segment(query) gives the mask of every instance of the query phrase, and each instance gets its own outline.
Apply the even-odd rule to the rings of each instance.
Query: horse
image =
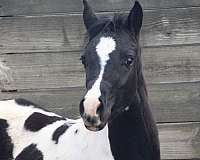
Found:
[[[86,77],[86,91],[80,101],[79,107],[81,118],[76,120],[69,119],[58,115],[42,108],[38,105],[24,99],[17,99],[0,101],[0,159],[3,160],[98,160],[160,160],[160,151],[157,127],[152,115],[148,102],[148,96],[145,82],[142,70],[141,53],[139,42],[139,37],[143,19],[143,11],[140,4],[137,0],[128,15],[116,14],[112,17],[98,17],[94,12],[86,0],[83,0],[84,9],[83,14],[83,19],[88,35],[88,41],[81,57],[81,61],[85,69]]]

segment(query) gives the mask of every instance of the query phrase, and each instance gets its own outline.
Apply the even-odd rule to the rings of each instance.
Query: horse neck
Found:
[[[109,138],[111,146],[111,149],[116,160],[130,160],[134,159],[141,160],[159,160],[160,158],[159,144],[156,126],[149,108],[147,97],[147,92],[145,83],[143,75],[141,70],[140,79],[140,83],[138,86],[137,93],[132,104],[130,105],[128,110],[124,112],[115,119],[109,125]]]

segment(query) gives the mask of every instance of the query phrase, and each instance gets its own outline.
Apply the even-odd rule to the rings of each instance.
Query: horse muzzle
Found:
[[[108,114],[105,108],[105,106],[103,102],[100,98],[90,97],[88,97],[84,99],[80,102],[80,113],[83,120],[85,126],[88,130],[93,131],[99,131],[103,129],[107,123],[108,119]]]

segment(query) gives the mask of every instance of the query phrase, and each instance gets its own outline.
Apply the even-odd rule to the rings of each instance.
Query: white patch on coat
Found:
[[[38,108],[34,108],[34,106],[21,106],[16,103],[15,100],[10,100],[6,101],[0,101],[0,119],[6,119],[9,125],[8,132],[10,137],[17,137],[12,139],[12,140],[15,145],[13,152],[13,154],[14,156],[18,154],[22,151],[24,146],[32,139],[32,136],[34,132],[30,132],[24,129],[24,123],[25,121],[32,113],[37,112],[50,116],[55,116],[62,117],[52,112],[48,112]]]
[[[92,132],[87,130],[84,125],[82,119],[74,120],[67,119],[65,120],[60,120],[48,125],[36,132],[29,131],[24,129],[24,123],[27,118],[34,112],[39,112],[51,116],[59,116],[53,113],[44,111],[40,109],[32,107],[26,107],[18,105],[13,99],[8,101],[0,101],[0,119],[5,119],[9,125],[8,133],[11,138],[14,145],[14,149],[13,154],[15,159],[19,153],[26,147],[32,143],[37,144],[37,148],[41,151],[44,157],[44,160],[63,160],[67,159],[72,160],[104,160],[102,159],[109,160],[114,160],[110,148],[110,143],[108,137],[108,128],[107,126],[102,130],[98,132]],[[52,136],[54,132],[57,128],[61,126],[66,123],[74,124],[66,130],[66,131],[59,139],[58,145],[54,143],[56,142],[52,140]],[[77,130],[79,131],[76,134],[75,131]]]
[[[108,60],[110,59],[109,54],[113,52],[114,51],[116,47],[116,43],[114,39],[111,37],[101,37],[100,40],[101,41],[97,44],[96,49],[97,54],[100,60],[100,73],[97,79],[90,90],[89,90],[85,96],[85,98],[90,97],[94,97],[99,98],[101,94],[100,88],[100,84],[102,80],[105,68],[106,65]]]

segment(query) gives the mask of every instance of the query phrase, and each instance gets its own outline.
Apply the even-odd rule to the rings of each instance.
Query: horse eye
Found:
[[[133,63],[133,59],[134,61],[133,57],[127,57],[127,59],[125,61],[125,65],[127,66],[131,66]]]
[[[86,60],[85,56],[81,56],[80,61],[81,59],[81,62],[84,66],[85,68],[86,64]]]

